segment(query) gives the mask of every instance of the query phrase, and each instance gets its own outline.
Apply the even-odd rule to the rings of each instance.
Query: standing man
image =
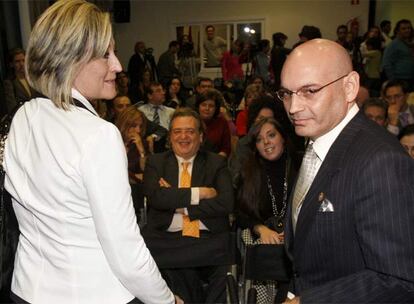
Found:
[[[155,61],[152,55],[147,54],[147,50],[144,41],[137,41],[134,48],[135,53],[131,57],[128,64],[128,73],[130,80],[130,90],[133,96],[138,96],[138,86],[142,79],[145,70],[150,71],[151,75],[151,79],[152,81],[156,80],[157,76]]]
[[[385,49],[383,57],[382,67],[386,75],[389,80],[397,79],[406,81],[409,85],[409,90],[414,89],[414,66],[413,43],[413,28],[410,20],[404,19],[398,21],[395,28],[396,37]]]
[[[158,64],[159,81],[164,87],[173,77],[181,75],[178,69],[177,70],[178,54],[177,56],[180,46],[178,41],[171,41],[169,44],[168,50],[161,55],[159,59]]]
[[[205,51],[207,60],[205,66],[208,67],[219,67],[221,64],[221,60],[224,52],[227,46],[226,41],[222,38],[218,36],[215,36],[215,27],[212,25],[207,25],[205,31],[206,29],[206,34],[207,38],[204,42],[203,46]]]
[[[9,64],[12,71],[12,76],[8,79],[4,80],[4,88],[7,113],[13,113],[17,110],[17,106],[35,97],[38,97],[38,93],[30,87],[27,81],[24,67],[25,63],[25,50],[18,48],[16,48],[9,51]]]
[[[310,139],[289,206],[285,240],[288,252],[294,261],[294,283],[296,297],[288,302],[296,303],[353,302],[357,303],[376,302],[414,302],[414,243],[413,239],[414,223],[414,163],[391,134],[364,116],[355,103],[359,85],[359,76],[352,68],[351,60],[345,49],[335,42],[316,38],[297,47],[287,59],[282,71],[282,88],[278,91],[278,95],[293,123],[297,134]]]

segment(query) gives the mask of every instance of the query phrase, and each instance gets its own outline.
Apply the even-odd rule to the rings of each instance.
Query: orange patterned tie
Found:
[[[191,221],[188,215],[183,215],[183,226],[182,235],[184,236],[188,236],[198,238],[200,237],[199,220],[195,220]],[[189,172],[188,171],[189,162],[183,162],[182,165],[183,166],[183,170],[181,175],[180,188],[190,188],[191,186],[191,176]]]

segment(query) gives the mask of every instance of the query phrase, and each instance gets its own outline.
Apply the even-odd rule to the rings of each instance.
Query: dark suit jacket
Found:
[[[175,56],[172,52],[168,51],[165,51],[159,58],[157,67],[159,79],[159,82],[165,86],[169,80],[171,80],[174,76],[178,76],[181,74],[178,70],[175,65]]]
[[[414,162],[401,147],[395,137],[369,120],[360,111],[346,126],[331,147],[304,200],[298,219],[295,236],[292,231],[291,208],[289,208],[287,217],[286,242],[288,252],[293,258],[296,275],[296,294],[301,296],[301,303],[342,302],[414,302]],[[330,201],[334,208],[334,212],[319,212],[320,200],[322,196]]]
[[[147,225],[143,231],[143,235],[150,250],[159,267],[184,267],[226,264],[232,257],[228,255],[231,249],[229,214],[233,211],[234,197],[230,176],[225,158],[209,152],[199,151],[193,163],[191,187],[214,187],[218,194],[215,198],[200,200],[199,205],[191,205],[191,188],[178,188],[178,163],[176,157],[171,150],[163,153],[153,155],[147,161],[144,174],[144,187],[148,200],[148,217]],[[187,208],[190,220],[199,219],[210,231],[199,239],[182,237],[180,232],[172,233],[166,231],[171,223],[176,208]],[[171,186],[171,188],[161,188],[158,181],[162,176]],[[166,257],[165,252],[170,253]]]
[[[6,102],[7,110],[8,113],[12,113],[16,108],[18,104],[28,101],[33,98],[40,95],[30,87],[30,95],[26,90],[19,80],[15,78],[11,80],[9,79],[4,80],[4,86]]]

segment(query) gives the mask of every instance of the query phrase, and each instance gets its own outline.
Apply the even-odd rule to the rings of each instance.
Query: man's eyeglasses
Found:
[[[316,89],[308,87],[303,87],[299,89],[296,91],[291,91],[285,88],[282,88],[277,91],[276,90],[276,94],[281,101],[287,102],[291,100],[293,94],[295,94],[300,97],[304,99],[312,99],[314,95],[323,89],[332,84],[348,76],[348,74],[346,74],[326,84],[321,87]]]

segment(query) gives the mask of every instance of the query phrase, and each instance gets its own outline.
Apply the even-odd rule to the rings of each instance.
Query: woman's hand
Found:
[[[130,142],[135,144],[140,155],[145,154],[145,151],[141,136],[140,135],[139,133],[134,130],[130,130],[128,133],[128,137],[129,141]]]
[[[255,226],[254,227],[254,231],[255,231],[257,235],[259,235],[262,244],[283,244],[284,242],[284,232],[280,233],[280,234],[273,230],[272,230],[264,225],[257,225]]]

